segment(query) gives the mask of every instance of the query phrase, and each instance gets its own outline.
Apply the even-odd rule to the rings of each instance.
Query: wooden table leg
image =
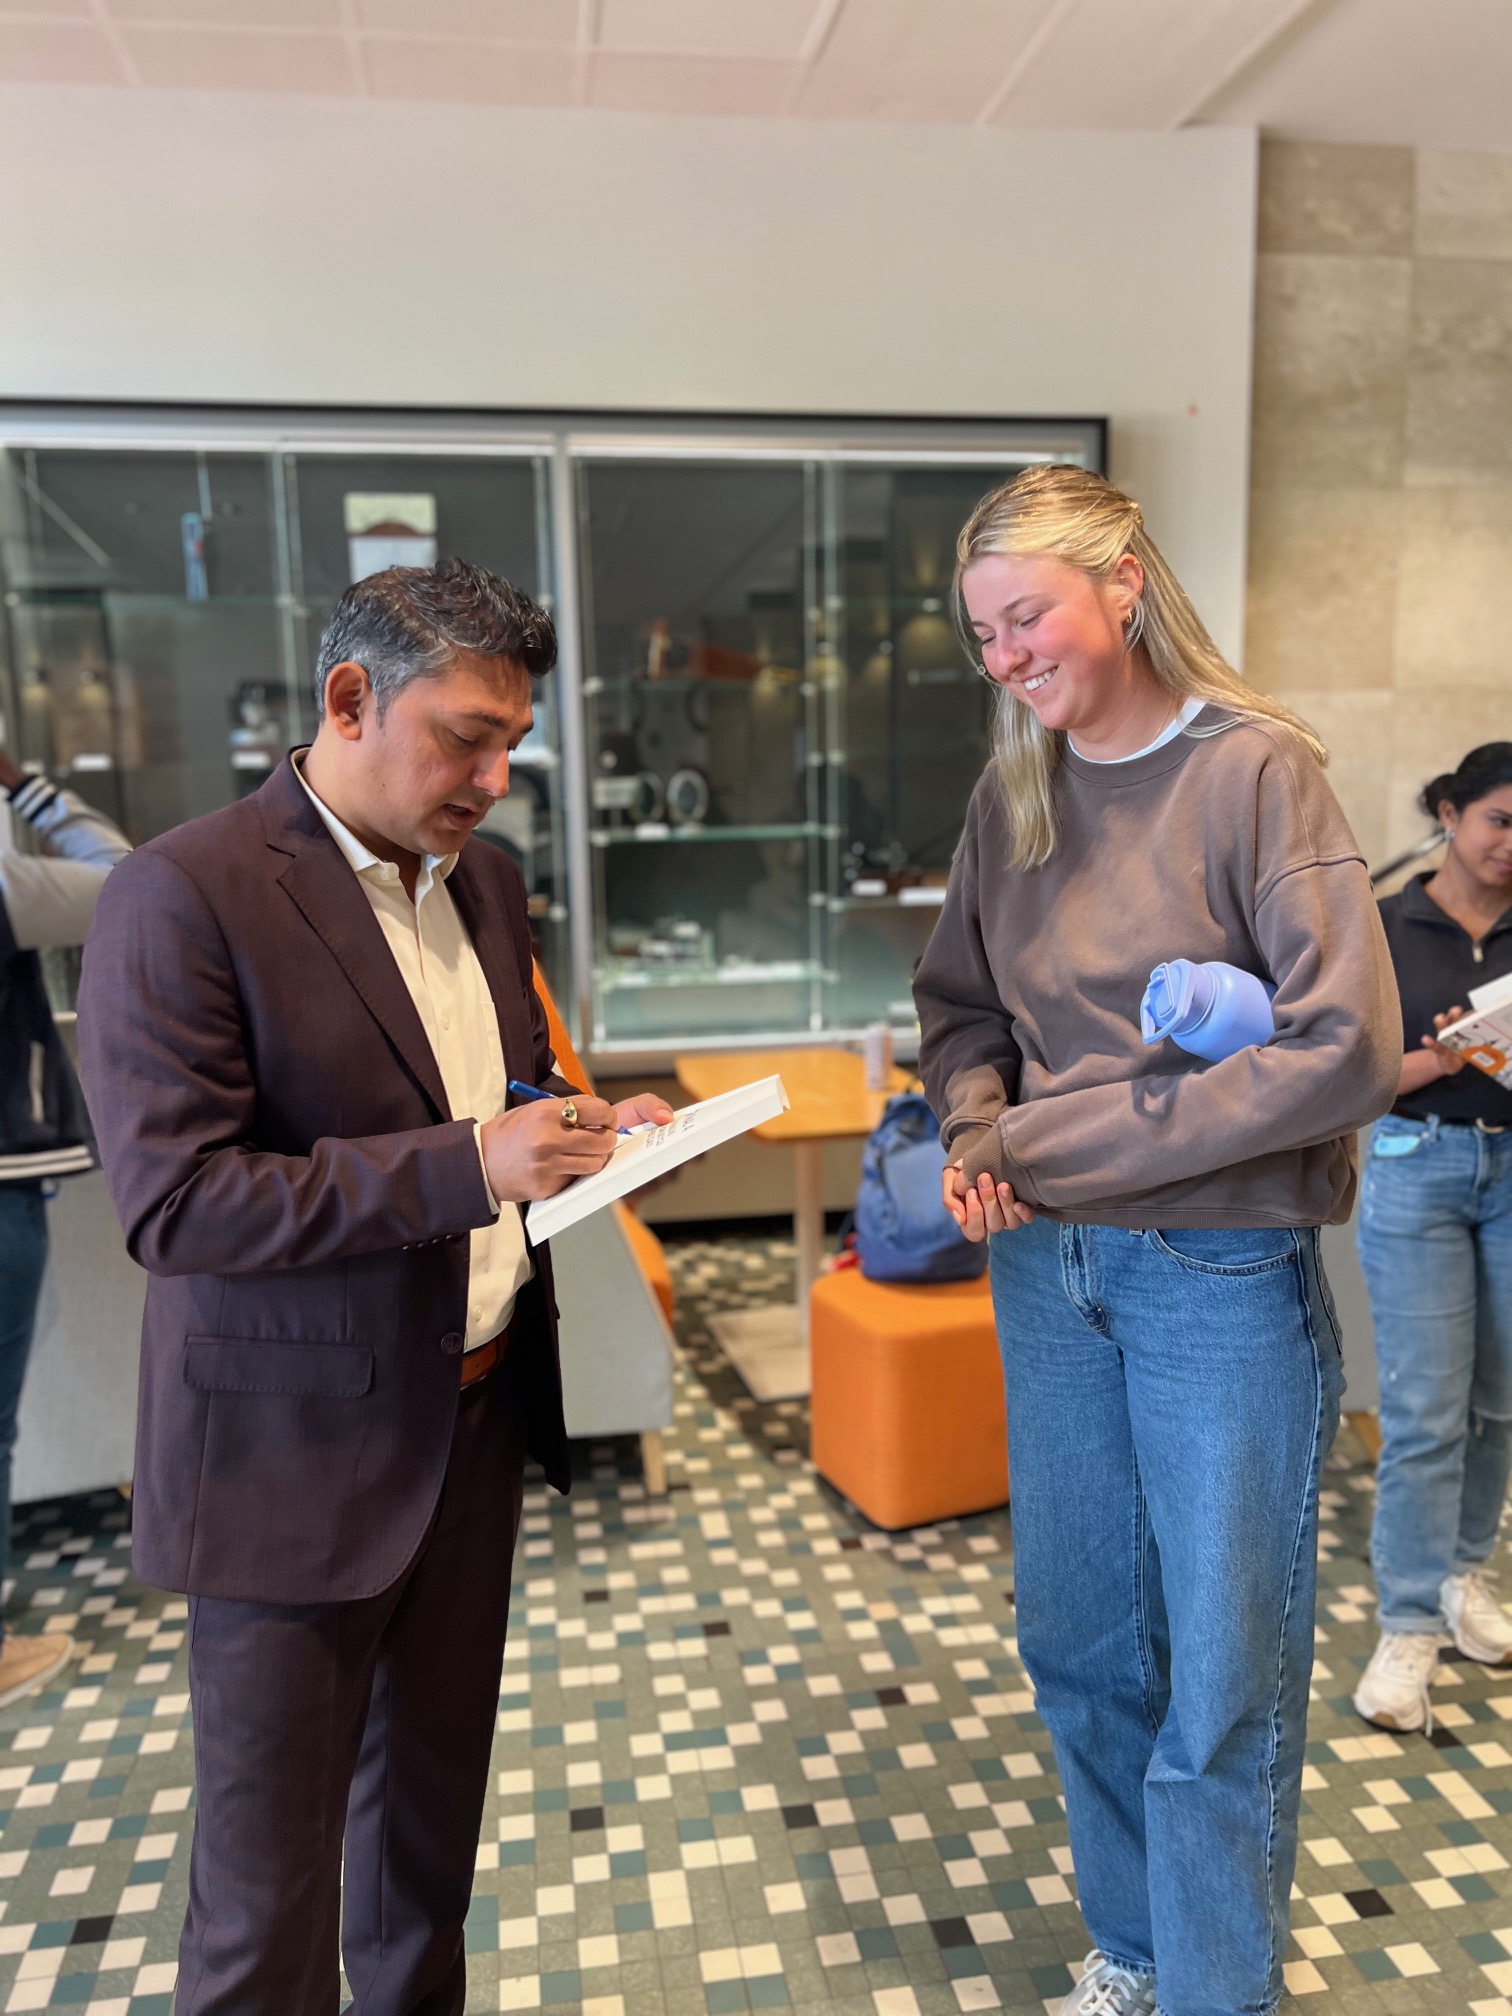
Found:
[[[794,1145],[796,1276],[796,1299],[800,1337],[806,1342],[808,1334],[810,1291],[820,1271],[824,1238],[824,1219],[822,1197],[822,1142],[815,1141],[797,1141]]]
[[[645,1489],[649,1496],[660,1497],[667,1495],[667,1468],[663,1431],[649,1430],[641,1432],[640,1439]]]

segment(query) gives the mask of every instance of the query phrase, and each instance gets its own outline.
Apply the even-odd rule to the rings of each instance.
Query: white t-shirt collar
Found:
[[[1175,739],[1202,709],[1205,703],[1201,698],[1193,697],[1184,702],[1176,716],[1156,738],[1144,747],[1128,755],[1116,758],[1098,759],[1086,755],[1070,743],[1071,748],[1081,761],[1106,766],[1132,762],[1153,753]]]

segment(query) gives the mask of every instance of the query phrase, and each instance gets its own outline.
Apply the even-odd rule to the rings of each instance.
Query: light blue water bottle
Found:
[[[1218,1062],[1245,1048],[1263,1046],[1274,1034],[1273,998],[1276,987],[1235,966],[1217,961],[1198,963],[1178,958],[1155,967],[1141,1003],[1140,1019],[1143,1042],[1149,1046],[1168,1037],[1186,1051],[1209,1062]]]

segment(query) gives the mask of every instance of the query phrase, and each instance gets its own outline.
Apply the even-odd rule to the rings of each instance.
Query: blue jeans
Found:
[[[11,1470],[20,1402],[48,1249],[48,1232],[43,1192],[40,1183],[0,1183],[0,1581],[8,1573],[11,1523]],[[0,1644],[4,1638],[4,1616],[0,1609]]]
[[[1512,1132],[1497,1135],[1388,1115],[1374,1128],[1363,1178],[1358,1243],[1371,1300],[1380,1382],[1381,1453],[1371,1550],[1383,1630],[1422,1632],[1444,1627],[1439,1591],[1446,1575],[1484,1564],[1493,1551],[1512,1463]]]
[[[1281,1997],[1313,1643],[1318,1474],[1337,1425],[1343,1361],[1315,1232],[1278,1229],[1131,1230],[1040,1221],[991,1240],[991,1284],[1006,1376],[1019,1648],[1056,1750],[1083,1913],[1091,1937],[1108,1957],[1154,1974],[1162,2016],[1267,2016]]]

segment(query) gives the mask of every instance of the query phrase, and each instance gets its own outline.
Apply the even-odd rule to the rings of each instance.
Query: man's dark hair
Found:
[[[414,678],[438,676],[459,650],[520,664],[533,679],[543,677],[556,662],[557,642],[552,617],[528,595],[484,568],[456,559],[445,559],[432,568],[394,567],[361,579],[346,589],[322,635],[315,673],[316,719],[323,718],[325,687],[329,672],[339,663],[354,661],[367,671],[381,719],[394,695]]]

